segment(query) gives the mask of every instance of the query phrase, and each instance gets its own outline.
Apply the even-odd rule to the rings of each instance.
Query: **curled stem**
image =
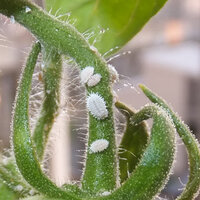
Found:
[[[29,57],[21,79],[16,100],[15,111],[13,118],[13,144],[16,161],[18,167],[25,180],[37,190],[42,193],[46,195],[51,197],[68,199],[75,200],[80,199],[71,194],[70,194],[57,187],[55,184],[50,181],[42,171],[39,163],[37,159],[36,152],[32,141],[31,136],[29,125],[28,109],[29,103],[29,96],[31,85],[32,77],[37,58],[41,48],[39,43],[36,43],[33,48],[31,53]]]
[[[61,60],[61,56],[57,53],[51,49],[45,49],[43,54],[44,60],[43,77],[45,93],[44,100],[41,111],[40,116],[36,124],[33,135],[33,139],[36,147],[37,155],[40,161],[41,160],[42,160],[44,153],[46,144],[48,139],[49,133],[51,129],[55,119],[57,117],[60,98],[60,83],[62,68]]]
[[[81,33],[77,31],[70,25],[54,19],[50,15],[28,1],[20,0],[0,0],[0,12],[8,17],[13,16],[15,20],[26,27],[34,34],[45,48],[55,49],[58,53],[67,55],[73,58],[75,62],[79,65],[80,69],[83,69],[88,66],[94,67],[96,73],[100,74],[102,77],[101,81],[96,87],[87,88],[87,95],[93,93],[97,93],[104,98],[108,112],[108,117],[103,120],[98,120],[90,114],[89,117],[89,138],[88,145],[90,146],[96,139],[106,139],[109,143],[108,149],[104,152],[96,154],[91,154],[87,151],[87,157],[85,169],[82,182],[82,188],[90,193],[97,193],[103,191],[109,191],[115,189],[116,185],[116,174],[117,169],[116,164],[114,127],[113,112],[112,108],[113,104],[113,98],[110,86],[110,77],[107,66],[106,61],[102,59],[98,52],[93,49],[84,38]],[[31,11],[27,13],[25,11],[25,7],[29,7]]]
[[[144,93],[152,102],[157,104],[167,111],[166,112],[170,115],[172,119],[176,129],[179,135],[183,141],[186,147],[189,156],[190,170],[189,180],[184,190],[181,195],[176,199],[181,200],[191,200],[195,198],[198,194],[200,186],[200,146],[197,140],[194,135],[193,135],[189,129],[170,108],[165,101],[155,94],[149,89],[145,86],[141,84],[140,87]]]
[[[142,121],[153,117],[153,125],[151,130],[151,134],[149,142],[140,161],[130,177],[120,188],[115,191],[110,195],[103,198],[98,198],[96,199],[115,200],[123,199],[130,200],[149,200],[154,198],[157,193],[159,193],[165,184],[168,178],[171,167],[174,159],[175,145],[175,130],[172,123],[170,119],[167,115],[162,109],[157,106],[147,106],[134,115],[132,119],[132,124],[138,124]]]

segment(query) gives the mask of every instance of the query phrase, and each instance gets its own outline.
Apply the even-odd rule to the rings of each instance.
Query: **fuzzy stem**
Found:
[[[20,82],[15,108],[15,112],[13,118],[13,143],[15,156],[17,165],[21,173],[27,182],[40,192],[46,195],[51,197],[68,199],[75,200],[80,199],[76,197],[74,195],[64,191],[59,188],[47,178],[45,174],[42,171],[39,163],[37,159],[36,152],[33,145],[29,125],[29,119],[28,115],[29,99],[32,77],[37,58],[41,48],[39,43],[36,43],[27,61],[27,64],[25,68]]]
[[[132,123],[136,125],[142,121],[153,117],[153,125],[151,130],[151,134],[149,142],[139,163],[128,180],[119,188],[111,194],[107,196],[103,197],[97,197],[96,200],[149,200],[154,198],[156,194],[158,194],[164,186],[168,179],[169,173],[173,163],[175,150],[175,130],[172,123],[170,119],[165,112],[165,111],[157,106],[154,105],[150,106],[146,106],[132,117]]]
[[[52,127],[54,121],[58,114],[58,110],[60,98],[60,90],[59,92],[61,75],[62,70],[61,57],[59,54],[50,49],[45,49],[43,54],[44,56],[44,61],[43,78],[45,90],[45,95],[43,104],[39,119],[38,120],[34,131],[33,138],[36,148],[37,153],[39,160],[42,160],[44,153],[46,144],[48,139],[49,133]]]
[[[91,193],[97,193],[103,191],[108,191],[113,190],[116,186],[116,181],[117,177],[116,168],[115,144],[113,112],[112,108],[113,104],[113,99],[110,86],[110,77],[105,60],[101,58],[98,52],[94,51],[80,33],[75,30],[72,26],[54,19],[37,7],[26,1],[20,0],[0,0],[0,12],[10,17],[12,14],[17,21],[29,29],[39,40],[46,48],[53,48],[62,54],[66,54],[74,59],[81,69],[85,68],[87,66],[94,66],[95,72],[102,75],[101,81],[96,87],[87,88],[87,95],[91,93],[97,93],[103,97],[106,103],[107,109],[109,114],[107,118],[103,120],[98,120],[91,115],[89,115],[89,139],[88,146],[95,140],[103,138],[109,141],[109,146],[106,151],[98,154],[91,154],[87,153],[86,165],[82,183],[83,189],[88,191]],[[25,11],[27,5],[32,11],[27,14]]]
[[[119,147],[118,155],[119,159],[120,180],[122,184],[125,181],[133,171],[137,165],[140,160],[145,149],[148,141],[149,140],[149,136],[147,127],[147,123],[143,122],[137,125],[133,124],[131,119],[133,118],[136,112],[135,112],[130,109],[124,104],[120,102],[116,102],[115,105],[121,112],[123,114],[126,116],[126,129],[121,140]]]
[[[176,198],[179,200],[191,200],[195,198],[198,194],[199,189],[200,185],[200,146],[194,135],[190,132],[189,128],[180,120],[163,99],[162,99],[155,94],[149,89],[145,86],[141,84],[140,87],[146,96],[153,102],[157,104],[163,108],[168,112],[172,119],[179,135],[183,141],[187,149],[189,157],[190,167],[190,171],[189,180],[185,188],[180,197]]]

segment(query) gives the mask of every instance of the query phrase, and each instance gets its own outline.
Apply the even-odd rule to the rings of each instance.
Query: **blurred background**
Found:
[[[114,85],[114,89],[121,101],[137,109],[144,105],[149,101],[142,95],[137,86],[139,83],[143,83],[166,100],[188,125],[199,140],[200,138],[200,0],[169,0],[164,8],[154,17],[150,21],[137,36],[128,43],[117,55],[110,59],[109,63],[115,66],[120,75],[120,82]],[[11,116],[17,83],[22,66],[32,43],[34,39],[29,32],[17,24],[12,22],[3,16],[0,16],[0,150],[9,147],[9,141]],[[81,177],[81,163],[82,159],[80,151],[78,154],[76,149],[84,149],[84,144],[78,140],[73,132],[73,124],[78,123],[78,120],[69,122],[68,127],[72,132],[70,136],[63,135],[59,137],[66,141],[63,145],[55,144],[53,148],[58,150],[54,157],[52,163],[65,162],[68,166],[62,167],[58,170],[58,166],[52,166],[52,176],[56,182],[57,178],[54,177],[60,176],[59,180],[60,184],[70,179],[77,180]],[[169,181],[169,183],[162,193],[163,196],[172,199],[180,193],[187,181],[188,172],[187,157],[184,147],[179,137],[177,139],[178,149],[174,172]],[[58,151],[61,146],[69,147],[64,153],[62,148]],[[43,4],[41,0],[34,1],[42,7]],[[63,160],[63,156],[70,154],[69,159]],[[63,175],[65,178],[61,181]]]

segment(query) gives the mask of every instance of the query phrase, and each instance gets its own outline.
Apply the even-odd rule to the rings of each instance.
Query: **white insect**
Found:
[[[95,118],[100,119],[106,119],[104,118],[108,117],[108,110],[107,110],[105,101],[99,94],[95,93],[91,93],[87,98],[87,107],[90,112]]]
[[[119,75],[115,68],[115,67],[110,64],[108,64],[108,68],[111,76],[111,81],[114,82],[118,82],[119,80]]]
[[[98,51],[96,47],[92,46],[90,46],[90,48],[93,52],[97,53]]]
[[[15,187],[15,191],[19,191],[19,192],[23,190],[23,186],[22,185],[18,185]]]
[[[31,7],[30,9],[27,5],[25,8],[25,12],[27,13],[31,12]]]
[[[99,139],[95,141],[90,145],[90,149],[91,153],[96,153],[101,152],[108,148],[109,144],[109,142],[105,139]]]
[[[32,197],[35,193],[35,191],[34,190],[30,190],[29,193]]]
[[[13,15],[11,15],[10,18],[10,22],[13,24],[15,24],[15,19]]]
[[[87,82],[87,85],[90,87],[92,87],[98,84],[100,81],[102,77],[100,74],[95,74],[91,76]]]
[[[111,194],[112,193],[108,191],[104,191],[106,192],[101,193],[101,196],[107,196]]]
[[[89,66],[85,67],[81,72],[80,75],[81,81],[83,84],[87,83],[87,82],[93,74],[94,72],[94,67]]]

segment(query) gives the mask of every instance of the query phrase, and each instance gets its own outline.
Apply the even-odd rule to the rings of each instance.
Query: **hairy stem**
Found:
[[[70,194],[62,190],[49,180],[46,176],[42,171],[39,163],[37,159],[36,153],[31,137],[29,126],[28,108],[29,104],[29,99],[32,77],[34,69],[40,49],[40,44],[36,43],[29,57],[20,82],[15,108],[15,112],[13,118],[13,143],[15,156],[18,168],[23,176],[27,182],[40,192],[48,196],[57,198],[57,197],[61,198],[75,200],[79,200],[72,194]]]
[[[39,160],[42,160],[44,153],[46,144],[48,139],[49,133],[51,129],[55,119],[57,117],[60,98],[60,82],[62,69],[61,56],[57,53],[55,52],[51,49],[44,49],[44,54],[43,52],[44,58],[43,62],[44,60],[43,76],[42,80],[44,81],[45,95],[43,104],[39,119],[38,120],[34,131],[33,138],[36,148],[37,153]]]
[[[180,197],[178,197],[178,200],[191,200],[195,198],[198,194],[200,185],[200,146],[194,135],[190,132],[189,128],[180,120],[167,104],[165,101],[155,94],[149,89],[143,85],[140,85],[140,87],[146,96],[153,102],[157,104],[167,111],[171,117],[173,121],[177,131],[184,143],[187,149],[189,157],[190,169],[189,181],[188,182],[185,188]]]
[[[73,58],[82,70],[83,69],[88,66],[94,67],[96,73],[101,74],[102,78],[100,83],[96,87],[87,88],[87,96],[91,93],[97,93],[105,99],[108,112],[108,117],[103,120],[98,120],[90,114],[89,117],[89,139],[88,143],[89,147],[95,140],[103,138],[109,142],[109,147],[103,152],[95,154],[91,154],[87,152],[88,157],[87,157],[85,169],[82,184],[83,189],[91,193],[97,193],[103,191],[108,191],[113,190],[116,186],[116,167],[115,144],[113,112],[112,108],[113,104],[113,99],[110,86],[110,77],[105,60],[101,58],[98,52],[94,51],[80,33],[75,30],[72,26],[54,19],[46,13],[37,7],[26,1],[20,0],[0,0],[0,12],[10,17],[12,14],[17,21],[29,29],[39,40],[46,48],[53,48],[59,53],[67,55]],[[32,12],[26,13],[25,10],[26,5],[30,8]]]

